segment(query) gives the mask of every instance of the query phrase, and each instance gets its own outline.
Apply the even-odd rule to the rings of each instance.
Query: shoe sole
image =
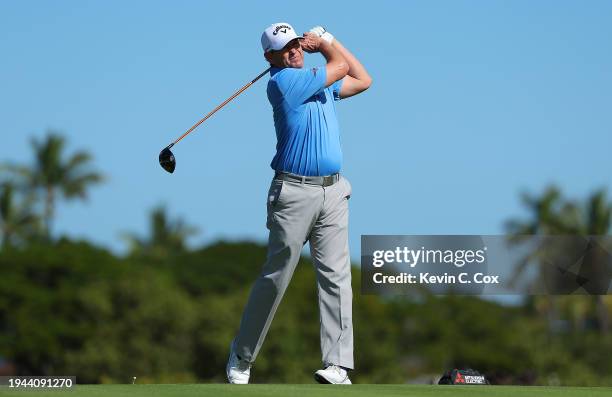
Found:
[[[331,382],[324,377],[320,375],[317,373],[314,374],[314,379],[320,384],[332,384]]]
[[[320,384],[330,384],[349,385],[353,383],[333,383],[331,382],[326,378],[317,373],[314,374],[314,379]]]

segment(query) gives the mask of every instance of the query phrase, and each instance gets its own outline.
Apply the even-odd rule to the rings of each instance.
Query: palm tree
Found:
[[[532,235],[554,235],[575,234],[569,232],[570,224],[576,220],[575,207],[563,200],[560,190],[554,186],[549,186],[540,197],[525,193],[521,194],[521,200],[530,213],[528,219],[512,219],[506,222],[506,229],[510,244],[519,244],[530,239]],[[539,268],[539,282],[553,282],[549,273],[550,269],[542,262],[542,256],[550,253],[550,248],[541,244],[534,248],[518,262],[513,276],[512,283],[516,282],[525,272],[530,264],[537,264]]]
[[[166,257],[174,253],[183,252],[187,249],[186,243],[188,238],[199,233],[196,227],[188,225],[180,218],[170,219],[165,206],[160,205],[152,210],[150,214],[150,223],[149,236],[142,238],[134,234],[125,234],[124,237],[129,243],[131,253],[137,255],[151,256],[161,258]]]
[[[56,201],[59,194],[68,200],[76,198],[87,199],[87,190],[90,186],[103,180],[103,176],[99,173],[91,170],[89,164],[93,158],[87,151],[78,151],[68,158],[65,158],[66,139],[58,133],[50,130],[42,142],[34,138],[31,142],[35,157],[34,165],[30,168],[21,166],[11,166],[12,171],[26,180],[26,185],[38,194],[42,196],[44,201],[44,208],[43,215],[45,235],[49,239],[51,232],[51,225],[54,217]]]
[[[12,182],[6,181],[0,185],[0,228],[2,235],[2,247],[5,248],[15,244],[15,242],[21,242],[33,240],[38,235],[40,235],[40,218],[32,211],[33,197],[26,197],[20,204],[16,204],[16,187]]]
[[[527,193],[521,194],[521,200],[531,214],[530,218],[526,220],[518,219],[511,219],[506,224],[506,230],[512,237],[519,238],[524,235],[545,234],[556,234],[558,230],[563,228],[563,222],[558,216],[563,205],[560,190],[554,186],[549,186],[540,197],[533,196]]]
[[[608,236],[612,231],[612,206],[607,200],[607,195],[605,190],[602,189],[592,194],[583,208],[575,207],[570,211],[576,214],[573,228],[577,234],[588,236]],[[600,250],[591,250],[586,268],[589,274],[582,274],[591,279],[596,279],[604,284],[596,287],[596,290],[607,290],[611,275],[606,267],[610,265],[607,262],[608,256],[607,252]],[[602,333],[608,333],[610,330],[609,308],[610,300],[603,295],[597,293],[594,297],[599,326]]]
[[[533,234],[546,235],[601,236],[609,235],[611,231],[612,207],[607,201],[605,190],[599,190],[592,194],[584,205],[562,199],[561,192],[553,186],[546,189],[540,197],[536,197],[524,194],[522,200],[531,213],[531,217],[526,220],[518,219],[510,220],[506,225],[511,243],[519,243]],[[542,255],[549,255],[551,247],[538,246],[521,259],[517,265],[514,277],[514,281],[524,273],[529,264],[537,264],[539,268],[539,275],[540,281],[546,281],[554,286],[562,286],[565,281],[560,274],[544,264],[542,260]],[[593,280],[600,276],[605,274],[606,258],[602,257],[602,251],[591,250],[592,254],[583,260],[583,268],[591,272],[587,278]],[[610,328],[607,301],[600,295],[593,295],[587,299],[595,303],[600,330],[604,333],[608,332]],[[573,313],[580,313],[579,317],[587,315],[582,296],[564,300],[568,306],[568,310]],[[546,298],[546,302],[539,302],[553,322],[556,318],[555,307],[555,300]],[[575,253],[576,248],[569,246],[553,247],[553,251],[563,254],[564,250]]]

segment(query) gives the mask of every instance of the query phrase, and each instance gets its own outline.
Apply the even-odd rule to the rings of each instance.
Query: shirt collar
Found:
[[[275,66],[272,66],[270,69],[270,74],[271,78],[273,76],[281,70],[283,69]]]

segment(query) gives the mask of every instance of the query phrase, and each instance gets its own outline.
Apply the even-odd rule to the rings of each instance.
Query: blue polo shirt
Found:
[[[267,95],[272,107],[277,139],[276,153],[270,165],[277,172],[288,172],[305,176],[319,176],[330,175],[340,171],[342,163],[342,155],[339,128],[334,101],[340,99],[339,95],[342,79],[325,88],[326,76],[325,65],[315,68],[272,68],[270,72],[271,76],[267,88]]]

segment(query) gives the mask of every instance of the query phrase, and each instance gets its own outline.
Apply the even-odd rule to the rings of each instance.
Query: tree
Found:
[[[549,186],[540,197],[533,196],[527,193],[522,193],[521,200],[530,212],[530,216],[527,220],[519,219],[512,219],[506,222],[506,229],[509,234],[517,238],[524,235],[545,234],[553,234],[563,228],[563,223],[559,216],[562,205],[562,199],[560,190],[554,186]]]
[[[58,133],[50,130],[42,142],[33,137],[31,144],[35,157],[33,165],[29,167],[11,165],[7,168],[23,180],[24,185],[43,198],[43,215],[45,236],[50,239],[52,222],[54,215],[58,193],[68,200],[76,198],[87,199],[87,190],[90,186],[103,180],[103,176],[99,173],[90,169],[89,164],[93,158],[87,151],[78,151],[66,159],[65,152],[66,139]]]
[[[539,198],[524,193],[522,201],[532,214],[529,219],[514,219],[507,222],[506,227],[512,243],[520,243],[526,236],[538,234],[543,235],[596,236],[602,236],[609,235],[611,230],[612,205],[607,202],[605,189],[599,190],[593,193],[584,204],[563,199],[559,189],[551,185]],[[584,304],[585,298],[597,307],[597,317],[601,332],[606,334],[609,330],[609,316],[605,298],[599,295],[595,295],[591,297],[573,297],[563,300],[567,310],[580,318],[584,318],[589,310],[589,306]],[[526,255],[517,265],[514,277],[516,279],[522,274],[531,263],[539,266],[539,278],[555,285],[562,285],[564,281],[558,272],[551,272],[550,267],[545,265],[541,260],[542,254],[547,255],[546,251],[549,247],[538,246]],[[596,252],[588,258],[587,268],[599,268],[606,265],[605,259]],[[552,320],[556,318],[554,301],[547,298],[546,302],[539,302]],[[569,244],[565,246],[558,246],[551,248],[558,251],[569,250],[575,252],[575,248]],[[559,279],[555,280],[556,275]]]
[[[131,254],[135,255],[150,256],[160,258],[165,258],[171,254],[185,252],[187,247],[186,244],[189,237],[199,234],[196,227],[186,224],[183,219],[179,218],[171,219],[168,214],[165,206],[158,206],[151,211],[150,216],[150,221],[149,236],[142,238],[134,234],[125,234],[124,238],[129,242]]]
[[[570,212],[574,214],[573,221],[570,228],[576,234],[590,236],[602,236],[610,234],[612,226],[612,206],[607,200],[607,195],[604,189],[595,192],[590,196],[585,205],[581,206],[572,204]],[[602,333],[608,333],[610,329],[609,309],[606,303],[612,303],[607,297],[598,294],[593,297],[596,306],[599,328]],[[595,251],[590,258],[591,264],[589,267],[593,269],[597,268],[598,274],[604,274],[605,269],[600,269],[600,266],[607,266],[606,259],[601,251]],[[609,277],[607,281],[609,283]]]
[[[517,245],[527,240],[533,235],[559,235],[568,234],[569,229],[568,214],[572,219],[575,215],[574,207],[564,203],[560,190],[554,186],[549,186],[540,197],[534,196],[527,193],[522,193],[521,200],[530,213],[528,219],[511,219],[505,223],[510,243]],[[539,280],[542,284],[545,280],[550,284],[553,280],[549,279],[549,270],[541,259],[542,255],[548,250],[543,246],[539,245],[524,256],[517,264],[513,276],[512,283],[516,282],[526,271],[528,266],[534,264],[539,267],[538,272]]]
[[[2,247],[5,248],[21,242],[31,240],[40,234],[40,219],[33,211],[33,202],[32,197],[25,197],[20,204],[16,202],[17,192],[14,183],[5,180],[0,186],[0,228],[2,235]]]

